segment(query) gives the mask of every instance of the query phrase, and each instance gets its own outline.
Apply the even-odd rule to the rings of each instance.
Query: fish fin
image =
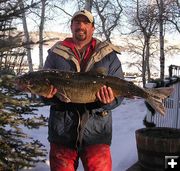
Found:
[[[63,89],[58,93],[56,95],[59,99],[60,100],[64,102],[69,103],[71,102],[71,100],[67,95],[64,89]]]
[[[108,71],[107,68],[103,67],[99,67],[95,69],[95,70],[97,74],[106,75],[104,76],[108,75]]]
[[[163,105],[163,101],[155,98],[150,97],[147,99],[146,100],[150,105],[150,107],[151,105],[153,109],[154,108],[156,112],[160,113],[161,115],[165,115],[165,107]]]
[[[71,99],[66,96],[65,94],[61,93],[57,93],[56,95],[59,99],[60,100],[64,102],[69,103],[71,102]]]
[[[99,75],[97,74],[107,76],[108,74],[108,70],[104,67],[98,67],[93,70],[89,70],[91,71],[86,72],[86,74],[95,75]]]
[[[165,108],[163,104],[163,100],[164,100],[169,96],[170,96],[174,89],[171,87],[166,87],[162,88],[148,89],[146,90],[149,94],[148,98],[146,100],[156,111],[162,115],[166,114],[165,113]]]

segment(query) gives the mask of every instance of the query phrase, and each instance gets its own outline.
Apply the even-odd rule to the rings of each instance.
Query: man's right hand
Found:
[[[52,84],[50,90],[49,94],[48,94],[43,97],[48,98],[52,98],[57,92],[57,90]]]

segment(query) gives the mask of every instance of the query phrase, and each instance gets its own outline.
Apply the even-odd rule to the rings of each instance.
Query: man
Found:
[[[118,106],[121,102],[123,98],[115,98],[112,89],[109,87],[103,86],[97,93],[98,102],[86,104],[81,104],[67,103],[63,102],[63,96],[61,100],[56,98],[55,95],[57,90],[53,86],[51,92],[45,98],[47,102],[50,102],[51,106],[50,110],[48,139],[50,143],[50,166],[52,171],[73,171],[77,169],[78,165],[78,159],[81,158],[85,171],[112,171],[112,164],[110,151],[110,147],[112,135],[112,121],[111,110]],[[58,42],[47,52],[49,53],[45,62],[44,69],[56,69],[68,71],[83,72],[89,71],[96,72],[101,68],[105,68],[107,70],[107,74],[110,75],[123,78],[121,64],[116,54],[119,53],[119,49],[111,44],[106,42],[102,42],[92,37],[94,30],[94,18],[91,13],[85,10],[81,10],[74,14],[71,20],[71,24],[72,38],[66,38],[63,42]]]

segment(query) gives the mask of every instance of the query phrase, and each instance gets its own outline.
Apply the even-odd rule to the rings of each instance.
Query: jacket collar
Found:
[[[93,40],[95,40],[94,50],[86,64],[84,71],[87,71],[91,69],[91,68],[94,64],[95,63],[99,61],[107,55],[113,51],[120,54],[120,49],[119,47],[112,44],[106,41],[105,42],[101,42],[100,40],[93,38]],[[75,63],[77,70],[77,72],[80,72],[81,70],[80,62],[78,58],[77,58],[75,54],[72,50],[73,46],[72,38],[68,38],[63,41],[60,41],[55,44],[51,49],[51,51],[66,59],[73,61]]]

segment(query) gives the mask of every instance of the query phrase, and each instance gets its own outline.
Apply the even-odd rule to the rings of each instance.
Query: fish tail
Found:
[[[162,115],[166,114],[165,113],[165,108],[163,104],[163,100],[167,98],[169,96],[170,96],[174,89],[171,87],[163,87],[163,88],[147,89],[147,91],[149,95],[147,99],[146,100],[156,111]]]

